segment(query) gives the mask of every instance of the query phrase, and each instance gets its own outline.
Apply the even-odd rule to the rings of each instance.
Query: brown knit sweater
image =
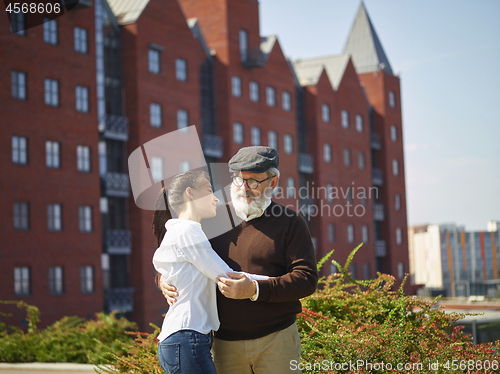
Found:
[[[314,251],[309,230],[304,219],[294,211],[279,204],[272,202],[261,217],[253,219],[247,222],[243,221],[231,230],[210,240],[213,248],[228,265],[236,271],[241,271],[273,277],[264,281],[259,281],[259,297],[257,301],[228,299],[218,292],[217,297],[218,312],[221,325],[215,336],[224,340],[243,340],[259,338],[288,327],[295,322],[296,314],[301,312],[300,298],[310,295],[315,291],[318,279]],[[226,207],[236,222],[240,221],[229,203]]]

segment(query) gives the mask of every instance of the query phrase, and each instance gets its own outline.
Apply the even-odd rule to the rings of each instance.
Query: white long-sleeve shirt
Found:
[[[194,221],[183,219],[169,219],[165,226],[167,230],[160,246],[155,252],[153,259],[153,264],[156,270],[162,274],[166,283],[175,285],[178,293],[177,302],[170,307],[164,319],[161,331],[157,340],[162,341],[174,332],[185,329],[191,329],[206,334],[212,330],[218,330],[220,324],[217,310],[215,277],[220,276],[227,277],[226,272],[234,272],[213,250],[199,223]],[[245,273],[242,273],[252,280],[265,280],[269,277]]]

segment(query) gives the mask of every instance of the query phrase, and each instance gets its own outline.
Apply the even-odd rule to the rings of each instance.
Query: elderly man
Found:
[[[296,315],[302,311],[299,299],[314,293],[318,279],[313,246],[308,228],[303,218],[296,212],[271,200],[272,191],[279,182],[279,157],[277,151],[269,147],[255,146],[242,148],[229,162],[229,170],[232,174],[230,209],[243,221],[231,230],[210,240],[213,248],[226,263],[235,270],[271,276],[268,280],[251,281],[242,275],[231,274],[231,278],[219,278],[217,301],[220,327],[215,336],[212,351],[218,374],[274,373],[290,373],[290,361],[300,359],[300,340],[296,323]],[[162,291],[170,304],[175,302],[175,287],[162,284]]]

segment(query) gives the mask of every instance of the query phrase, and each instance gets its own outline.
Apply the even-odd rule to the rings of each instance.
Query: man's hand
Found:
[[[252,297],[256,292],[256,287],[253,281],[252,281],[243,274],[235,273],[228,272],[227,275],[231,278],[216,277],[219,290],[225,297],[235,299],[248,299]]]
[[[174,297],[178,297],[178,293],[176,291],[176,287],[175,287],[164,282],[163,276],[161,276],[159,280],[159,283],[161,291],[166,299],[168,304],[171,306],[177,301]]]

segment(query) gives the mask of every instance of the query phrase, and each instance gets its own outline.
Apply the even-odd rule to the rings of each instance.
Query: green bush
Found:
[[[315,372],[382,373],[390,371],[391,367],[395,372],[430,373],[446,373],[481,372],[499,372],[495,370],[484,371],[484,364],[494,368],[494,359],[499,366],[500,359],[493,344],[474,345],[470,336],[465,336],[462,332],[463,326],[453,325],[466,314],[452,313],[447,315],[442,308],[436,308],[437,299],[432,302],[423,301],[411,296],[405,296],[403,292],[404,280],[398,291],[391,291],[395,281],[394,276],[378,273],[378,279],[366,281],[359,281],[352,278],[348,272],[353,256],[361,245],[350,254],[344,267],[332,260],[340,272],[320,279],[320,289],[312,295],[302,300],[303,312],[297,317],[302,344],[301,364],[305,372]],[[331,255],[333,250],[317,265],[319,270]],[[496,341],[496,347],[500,346],[500,342]]]
[[[2,304],[15,304],[20,308],[26,309],[28,324],[28,332],[12,327],[6,327],[5,324],[0,324],[0,362],[60,362],[89,363],[88,354],[99,354],[104,358],[99,350],[101,345],[105,345],[108,353],[120,354],[125,353],[122,349],[122,344],[133,340],[125,332],[136,329],[135,323],[129,322],[124,318],[116,319],[116,313],[109,314],[97,313],[95,320],[86,320],[76,317],[65,317],[43,330],[36,328],[39,320],[39,310],[34,306],[29,305],[22,301],[1,301]]]

